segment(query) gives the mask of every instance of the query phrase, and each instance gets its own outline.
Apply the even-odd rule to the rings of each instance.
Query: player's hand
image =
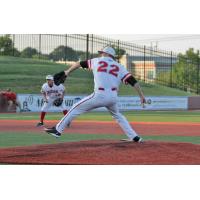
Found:
[[[145,105],[147,102],[144,96],[142,96],[140,97],[141,105],[144,109],[145,107]]]

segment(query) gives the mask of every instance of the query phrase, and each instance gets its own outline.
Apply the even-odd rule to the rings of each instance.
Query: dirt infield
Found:
[[[194,123],[160,122],[132,122],[131,124],[137,132],[143,135],[168,135],[189,136],[200,136],[200,123]],[[117,123],[113,121],[111,122],[86,121],[74,121],[69,129],[65,129],[65,133],[68,133],[97,134],[107,133],[112,134],[124,134]],[[0,132],[6,131],[7,132],[35,132],[41,133],[42,129],[35,126],[38,121],[34,120],[0,120]],[[46,126],[50,127],[55,125],[57,122],[55,119],[50,121],[46,121]]]
[[[175,143],[161,142],[149,141],[145,143],[141,144],[134,143],[130,142],[126,142],[110,140],[97,140],[95,141],[88,141],[78,142],[64,143],[48,145],[40,145],[28,147],[22,148],[24,147],[1,149],[0,159],[0,163],[31,164],[98,164],[102,165],[106,164],[113,165],[130,165],[143,164],[150,165],[154,164],[158,165],[165,164],[175,165],[186,164],[200,164],[200,158],[199,154],[200,150],[200,145],[196,145],[183,143]]]
[[[91,141],[71,142],[46,145],[38,145],[26,147],[4,148],[0,148],[0,163],[13,164],[103,164],[113,164],[117,165],[132,164],[158,164],[156,165],[165,164],[200,164],[200,158],[199,154],[200,150],[200,145],[196,145],[188,143],[162,142],[148,141],[143,144],[140,144],[115,140],[95,140]],[[164,135],[195,136],[200,135],[200,123],[149,123],[141,122],[139,123],[132,123],[133,127],[142,135]],[[66,129],[65,134],[69,133],[96,134],[123,134],[118,125],[114,122],[98,122],[94,121],[90,122],[82,121],[74,121],[70,129]],[[31,132],[41,133],[42,132],[41,128],[36,128],[35,125],[37,121],[35,120],[0,120],[0,132],[15,132],[19,131],[24,133]],[[57,123],[55,121],[47,121],[47,126],[51,126]]]

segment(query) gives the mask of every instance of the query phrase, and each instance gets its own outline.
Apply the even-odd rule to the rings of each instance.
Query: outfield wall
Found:
[[[125,96],[120,96],[118,100],[118,104],[119,108],[122,111],[135,110],[187,110],[188,108],[188,97],[168,97],[170,96],[163,97],[165,96],[159,97],[146,97],[147,101],[147,103],[144,108],[141,106],[139,97]],[[44,102],[43,101],[42,95],[30,94],[18,94],[18,99],[24,112],[40,112],[42,106]],[[85,97],[86,96],[80,95],[71,95],[69,96],[65,96],[64,99],[64,103],[66,107],[66,109],[70,109],[71,106]],[[49,112],[56,112],[61,111],[61,110],[53,105]],[[106,111],[106,109],[104,108],[99,108],[94,110],[95,111]]]

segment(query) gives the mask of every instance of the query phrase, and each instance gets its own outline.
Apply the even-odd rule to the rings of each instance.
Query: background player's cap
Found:
[[[46,80],[54,80],[52,75],[47,75],[46,78]]]
[[[97,52],[101,53],[105,53],[111,55],[113,57],[117,56],[116,55],[116,54],[115,50],[111,47],[105,47],[105,48]]]

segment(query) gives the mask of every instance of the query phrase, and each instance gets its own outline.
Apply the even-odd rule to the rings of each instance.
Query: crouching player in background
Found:
[[[68,111],[67,110],[63,104],[63,100],[65,91],[65,87],[61,84],[57,86],[57,85],[54,84],[53,77],[52,75],[48,75],[47,74],[46,79],[47,82],[42,85],[41,93],[43,94],[44,104],[42,107],[40,117],[40,121],[37,125],[37,127],[43,126],[44,125],[44,121],[46,113],[52,106],[56,106],[61,109],[64,115],[66,115]]]
[[[17,110],[17,108],[19,108],[19,112],[21,112],[22,111],[20,102],[18,101],[17,96],[15,92],[11,91],[10,87],[9,89],[0,92],[1,94],[2,95],[3,95],[7,103],[6,102],[6,106],[5,111],[8,112],[16,112]]]

